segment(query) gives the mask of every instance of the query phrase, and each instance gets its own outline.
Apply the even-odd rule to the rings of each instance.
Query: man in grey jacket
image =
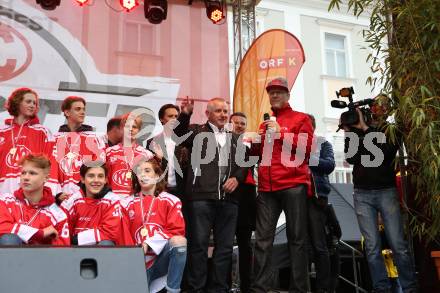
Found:
[[[190,118],[193,110],[193,102],[185,101],[182,105],[178,120],[179,124],[174,131],[177,136],[190,135],[181,144],[189,149],[191,165],[188,166],[185,190],[185,198],[187,206],[187,214],[188,256],[187,263],[188,269],[187,280],[189,292],[229,292],[229,274],[231,265],[233,246],[238,210],[238,201],[237,196],[234,192],[238,185],[245,180],[247,169],[237,165],[236,160],[237,151],[243,151],[243,154],[237,154],[244,156],[245,148],[239,139],[238,135],[225,130],[225,126],[228,121],[228,106],[225,100],[221,98],[215,98],[208,101],[206,113],[208,120],[204,125],[189,125]],[[214,242],[214,249],[212,257],[212,268],[208,281],[208,246],[211,229],[213,230]]]

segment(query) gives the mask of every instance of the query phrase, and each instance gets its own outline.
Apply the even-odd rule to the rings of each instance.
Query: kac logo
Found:
[[[71,152],[70,152],[60,160],[59,165],[60,168],[63,173],[68,176],[72,176],[79,173],[80,168],[83,162],[82,157],[81,155]]]
[[[32,152],[25,146],[23,145],[16,145],[16,147],[9,152],[8,153],[6,157],[6,165],[10,168],[16,169],[19,168],[18,162],[24,157]]]
[[[122,169],[115,172],[112,177],[113,182],[117,185],[123,187],[131,186],[131,170],[126,169]]]
[[[0,60],[0,64],[5,64],[0,67],[0,81],[4,81],[9,80],[15,77],[25,71],[30,64],[32,59],[32,51],[31,47],[29,43],[23,35],[13,28],[5,24],[0,22],[0,45],[3,54],[0,55],[3,56],[4,60]]]

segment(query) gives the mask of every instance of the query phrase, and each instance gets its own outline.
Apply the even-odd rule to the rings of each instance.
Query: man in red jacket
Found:
[[[260,156],[260,163],[258,173],[258,185],[259,195],[257,199],[256,233],[254,281],[250,292],[267,292],[269,288],[271,264],[271,255],[276,226],[280,213],[284,211],[286,220],[288,245],[291,267],[291,282],[289,292],[308,292],[307,251],[306,247],[307,229],[307,192],[310,182],[308,162],[313,136],[313,129],[310,119],[306,114],[292,110],[289,104],[289,88],[286,78],[274,78],[266,87],[273,112],[273,117],[263,122],[260,126],[259,134],[265,139],[260,143],[252,145],[252,154]]]

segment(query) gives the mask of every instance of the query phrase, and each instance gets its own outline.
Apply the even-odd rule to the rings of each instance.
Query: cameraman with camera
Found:
[[[396,261],[399,277],[404,293],[413,293],[417,292],[416,278],[413,261],[409,253],[408,243],[404,240],[404,232],[399,200],[396,190],[394,161],[399,145],[390,141],[385,135],[386,121],[390,109],[389,98],[384,95],[379,95],[370,104],[369,112],[365,107],[362,111],[357,107],[355,108],[358,118],[355,124],[347,125],[341,120],[341,126],[345,132],[344,152],[348,163],[353,165],[354,199],[354,205],[361,233],[365,239],[366,255],[372,280],[373,292],[377,293],[382,292],[391,293],[391,288],[381,251],[381,243],[377,220],[379,211],[383,217],[385,233]],[[366,124],[364,117],[364,113],[371,112],[371,120]],[[353,104],[350,93],[350,103]]]

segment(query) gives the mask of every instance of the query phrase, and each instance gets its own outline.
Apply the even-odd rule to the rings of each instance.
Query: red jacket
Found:
[[[39,203],[35,205],[31,205],[25,198],[22,189],[17,190],[14,195],[8,194],[4,194],[0,196],[0,235],[11,233],[15,234],[21,238],[23,242],[32,245],[44,244],[57,245],[70,245],[68,217],[65,211],[56,205],[51,190],[46,186],[43,191],[43,196]],[[54,239],[43,239],[43,229],[51,225],[58,231],[58,238]]]
[[[102,199],[94,199],[85,197],[81,191],[72,194],[67,200],[63,201],[62,206],[69,212],[69,222],[71,229],[73,235],[78,235],[78,245],[93,245],[103,240],[111,240],[117,245],[134,245],[128,229],[128,223],[122,220],[122,211],[119,201],[120,197],[109,191]]]
[[[5,120],[5,126],[0,127],[0,161],[2,165],[0,169],[0,193],[6,193],[13,194],[19,187],[19,178],[21,171],[21,169],[18,163],[23,157],[31,153],[45,153],[49,158],[52,151],[54,141],[52,136],[48,129],[42,125],[40,125],[37,116],[21,125],[15,124],[12,118]],[[56,190],[52,185],[57,182],[50,181],[45,185],[50,187],[55,194]]]
[[[292,110],[290,106],[288,105],[282,109],[274,111],[273,115],[280,126],[280,131],[279,138],[272,134],[273,151],[268,147],[264,148],[265,144],[264,140],[260,143],[252,145],[251,154],[260,156],[260,164],[258,170],[258,185],[259,191],[266,192],[282,190],[304,184],[309,190],[310,182],[310,177],[308,163],[313,137],[313,130],[311,122],[309,118],[306,114]],[[286,148],[283,152],[283,140],[286,147],[291,146],[290,153]],[[298,140],[300,134],[304,135],[305,139]],[[299,157],[297,151],[302,153]],[[298,163],[294,160],[298,158]]]
[[[162,250],[170,238],[174,236],[185,236],[185,224],[181,209],[182,205],[180,200],[175,196],[165,192],[161,192],[157,197],[149,196],[139,196],[123,199],[121,204],[124,206],[129,218],[131,234],[136,244],[141,245],[144,241],[151,249],[146,256],[146,264],[147,268],[152,266],[156,257]],[[145,226],[147,234],[141,232]],[[142,224],[142,214],[146,222]],[[141,211],[141,197],[142,202],[143,214]],[[150,216],[148,216],[150,210]]]
[[[142,159],[149,159],[153,157],[152,153],[141,146],[136,144],[129,148],[123,148],[122,142],[112,147],[106,148],[106,165],[108,169],[108,181],[113,192],[119,195],[128,196],[132,193],[132,189],[131,168]]]
[[[52,164],[50,176],[50,180],[57,183],[58,187],[57,193],[58,192],[62,191],[68,194],[72,194],[79,191],[79,187],[78,184],[80,180],[79,170],[84,161],[100,161],[105,162],[105,143],[102,138],[91,132],[63,132],[54,134],[55,140],[55,145],[50,159]]]

